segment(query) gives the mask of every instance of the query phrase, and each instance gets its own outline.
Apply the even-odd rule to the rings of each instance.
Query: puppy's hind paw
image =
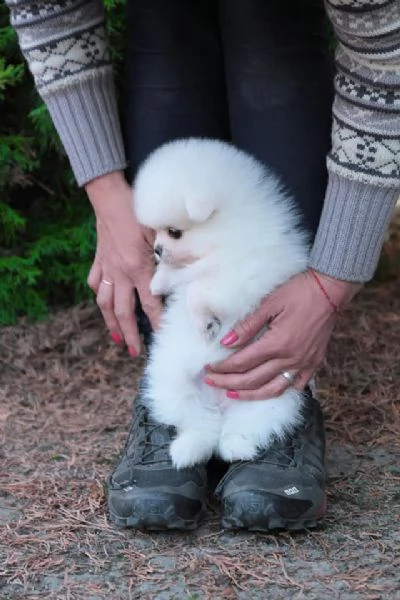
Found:
[[[170,444],[170,455],[175,468],[180,469],[190,467],[200,463],[207,462],[211,457],[213,449],[210,445],[199,440],[199,436],[188,431],[181,434]]]
[[[219,442],[218,453],[223,460],[227,462],[231,462],[239,460],[252,460],[255,456],[257,452],[257,448],[254,442],[238,433],[225,433],[227,434],[222,434]]]

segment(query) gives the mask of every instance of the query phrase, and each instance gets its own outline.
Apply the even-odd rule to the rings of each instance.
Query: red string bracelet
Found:
[[[335,312],[340,312],[340,310],[337,304],[333,301],[323,285],[320,279],[314,270],[309,268],[308,271],[311,275],[317,284],[319,288]]]

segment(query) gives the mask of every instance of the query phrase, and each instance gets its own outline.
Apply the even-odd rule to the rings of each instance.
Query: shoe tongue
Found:
[[[149,426],[154,428],[148,435],[148,439],[153,445],[161,447],[170,443],[174,432],[172,427],[166,427],[161,425],[159,426]]]
[[[146,445],[147,451],[151,451],[151,462],[160,462],[170,461],[169,450],[170,443],[173,438],[175,432],[173,427],[168,427],[150,422],[147,422],[145,426],[146,430]]]
[[[256,457],[256,460],[264,461],[266,462],[285,466],[290,465],[294,457],[294,447],[290,444],[284,445],[278,442],[275,442],[274,445],[269,448],[260,450]]]

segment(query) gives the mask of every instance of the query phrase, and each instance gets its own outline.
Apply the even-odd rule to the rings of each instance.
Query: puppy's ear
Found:
[[[214,201],[207,199],[190,196],[186,198],[186,209],[190,220],[199,223],[206,221],[214,212],[217,208]]]

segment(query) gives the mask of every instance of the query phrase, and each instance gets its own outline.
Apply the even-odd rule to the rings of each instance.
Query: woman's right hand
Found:
[[[157,328],[162,308],[161,299],[150,294],[149,285],[154,271],[153,250],[153,233],[140,226],[135,217],[132,206],[132,190],[120,172],[115,172],[100,177],[88,183],[86,189],[96,215],[97,235],[97,246],[95,258],[88,277],[88,284],[95,294],[106,324],[115,343],[122,344],[124,340],[132,357],[141,353],[141,344],[135,314],[135,289],[137,290],[144,311],[150,319],[153,329]]]

